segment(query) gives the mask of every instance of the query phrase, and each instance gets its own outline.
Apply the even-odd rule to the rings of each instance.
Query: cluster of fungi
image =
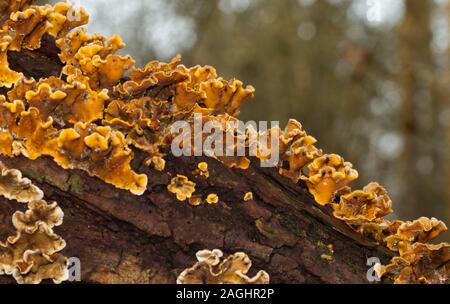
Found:
[[[0,87],[9,90],[5,95],[0,95],[0,154],[9,157],[23,156],[33,160],[43,156],[51,157],[63,169],[79,169],[108,183],[137,195],[143,194],[147,188],[148,176],[134,171],[131,165],[136,149],[144,152],[147,157],[142,163],[159,171],[165,171],[165,157],[174,137],[170,126],[181,120],[193,123],[194,114],[203,116],[203,123],[210,122],[237,141],[241,139],[257,159],[266,160],[271,151],[278,151],[280,159],[276,169],[295,183],[304,183],[318,204],[332,208],[335,217],[345,222],[356,231],[384,245],[397,254],[388,265],[376,265],[378,276],[388,278],[396,283],[448,283],[450,268],[450,245],[446,243],[436,244],[426,243],[447,229],[445,224],[433,218],[422,218],[409,222],[385,220],[385,216],[392,212],[392,203],[385,189],[377,183],[371,182],[361,190],[353,190],[347,185],[358,177],[357,171],[338,154],[326,154],[314,146],[317,140],[307,134],[297,120],[290,120],[284,130],[275,127],[265,132],[279,136],[278,147],[265,152],[251,145],[248,138],[265,135],[250,129],[238,134],[227,128],[229,122],[236,122],[241,103],[253,96],[254,89],[235,79],[228,81],[218,76],[215,69],[209,66],[187,68],[179,63],[179,55],[168,63],[153,61],[141,68],[135,67],[132,57],[116,54],[124,45],[119,36],[108,38],[98,35],[89,35],[81,26],[87,23],[89,18],[85,10],[73,8],[67,3],[41,6],[32,5],[31,0],[7,0],[0,3]],[[63,213],[56,203],[49,204],[42,200],[44,194],[16,170],[1,165],[0,194],[7,198],[28,204],[28,211],[15,213],[12,222],[18,233],[0,244],[0,274],[10,274],[20,283],[37,283],[44,279],[52,279],[56,282],[67,280],[67,259],[59,253],[65,246],[65,241],[54,232],[52,228],[61,224]],[[198,263],[182,272],[177,283],[269,283],[269,275],[262,270],[252,278],[245,276],[252,264],[246,253],[238,252],[224,259],[220,250],[197,252]],[[37,79],[25,76],[9,67],[8,56],[10,51],[35,50],[39,48],[44,35],[54,37],[63,67],[60,75]],[[182,175],[175,175],[166,188],[179,200],[197,206],[204,203],[215,204],[221,199],[212,192],[205,197],[195,193],[195,182]],[[244,156],[220,156],[211,151],[208,155],[228,167],[244,170],[249,167],[251,160]],[[193,171],[193,177],[200,179],[209,178],[208,164],[201,161]],[[242,197],[243,202],[253,200],[253,194],[249,192]]]

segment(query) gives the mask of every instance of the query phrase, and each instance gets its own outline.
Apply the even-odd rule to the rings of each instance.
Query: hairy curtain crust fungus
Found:
[[[390,236],[396,233],[400,225],[403,224],[403,221],[397,220],[392,221],[392,222],[385,219],[377,219],[373,221],[361,223],[362,224],[351,225],[355,230],[363,235],[371,238],[378,242],[378,243],[383,244],[386,237]]]
[[[64,240],[53,232],[54,231],[41,221],[36,229],[33,233],[29,233],[19,230],[16,235],[9,237],[5,243],[0,242],[0,274],[7,274],[11,275],[20,283],[39,283],[44,279],[53,279],[56,284],[67,279],[68,272],[67,267],[67,259],[61,256],[58,252],[62,250],[66,245]]]
[[[60,207],[54,202],[50,204],[43,200],[36,200],[28,203],[28,209],[24,212],[19,211],[14,214],[12,220],[14,226],[19,230],[31,234],[38,230],[41,222],[45,223],[47,227],[52,228],[61,225],[63,221],[64,214]]]
[[[120,96],[125,97],[131,96],[132,97],[138,96],[149,90],[156,92],[159,92],[161,89],[188,79],[186,68],[183,66],[177,66],[181,59],[181,56],[177,56],[168,63],[162,63],[156,60],[148,63],[142,68],[133,68],[130,74],[130,80],[116,86],[114,89]]]
[[[176,111],[182,111],[191,110],[196,104],[203,108],[212,109],[214,114],[227,113],[234,116],[238,115],[238,109],[243,101],[253,96],[254,88],[250,86],[244,88],[242,82],[234,79],[229,81],[224,80],[218,76],[214,68],[209,66],[202,67],[198,66],[188,69],[183,65],[179,65],[181,57],[177,56],[168,63],[163,63],[156,61],[151,61],[143,68],[137,68],[133,69],[130,76],[130,80],[116,86],[114,90],[123,97],[130,96],[135,97],[147,92],[153,97],[166,97],[173,96],[173,102],[177,109]]]
[[[224,259],[222,259],[223,254],[221,250],[215,249],[211,251],[207,250],[198,251],[197,256],[198,262],[191,267],[183,271],[177,278],[177,284],[269,284],[269,276],[265,271],[261,270],[253,277],[246,276],[252,265],[250,258],[244,252],[238,252],[231,255]]]
[[[9,169],[0,162],[0,195],[1,195],[10,200],[16,200],[23,203],[31,202],[39,200],[43,198],[43,192],[37,187],[27,178],[22,177],[22,173],[18,170],[14,169]]]
[[[318,157],[322,155],[322,150],[316,148],[314,145],[317,141],[314,137],[307,135],[305,131],[302,129],[302,125],[294,119],[290,119],[284,130],[280,135],[280,153],[282,161],[286,161],[288,165],[288,169],[281,167],[279,170],[281,174],[290,178],[295,182],[297,182],[302,174],[302,170],[305,165]]]
[[[70,84],[63,81],[55,77],[51,77],[47,79],[42,79],[37,83],[35,88],[29,90],[25,93],[25,97],[29,105],[38,109],[40,114],[41,118],[45,120],[52,117],[56,124],[62,127],[74,125],[77,122],[82,122],[89,123],[103,118],[104,104],[109,98],[106,88],[98,92],[91,89],[83,83],[76,81]]]
[[[377,264],[375,269],[379,277],[386,277],[391,279],[395,284],[416,284],[420,283],[435,284],[448,284],[450,273],[450,244],[446,243],[436,244],[438,245],[419,243],[414,243],[408,251],[399,256],[393,258],[389,264],[385,266]]]
[[[190,197],[188,201],[190,205],[194,206],[198,206],[202,204],[202,199],[201,195],[194,195]]]
[[[56,140],[51,142],[51,154],[59,165],[67,169],[81,169],[86,171],[90,174],[98,177],[105,181],[114,185],[119,188],[128,190],[137,195],[141,195],[146,190],[147,182],[147,176],[144,174],[137,174],[131,167],[131,161],[133,157],[133,153],[128,147],[124,136],[121,132],[112,130],[110,127],[87,124],[79,122],[72,128],[62,130]]]
[[[0,5],[0,25],[4,22],[10,17],[11,13],[21,10],[25,9],[31,4],[32,0],[6,0],[1,2]]]
[[[28,208],[25,212],[17,211],[13,214],[12,223],[16,230],[16,234],[7,238],[5,242],[0,242],[0,275],[4,274],[11,275],[15,278],[18,283],[36,284],[46,279],[52,279],[56,284],[68,279],[68,259],[59,253],[66,245],[65,241],[51,229],[62,224],[64,215],[61,209],[56,202],[49,205],[46,201],[42,200],[42,191],[31,184],[29,180],[22,178],[19,171],[12,169],[7,169],[0,163],[2,174],[2,178],[7,176],[7,179],[0,179],[1,189],[5,185],[12,185],[16,190],[12,191],[13,195],[4,195],[9,199],[15,199],[23,202],[28,201]]]
[[[392,212],[392,203],[385,189],[376,182],[372,182],[367,185],[361,190],[354,191],[348,194],[340,196],[340,200],[338,204],[333,204],[332,206],[334,210],[334,216],[351,224],[360,224],[366,222],[371,222]]]
[[[317,202],[325,206],[335,199],[332,205],[334,216],[346,222],[356,231],[373,239],[399,254],[381,271],[398,282],[448,282],[448,244],[433,245],[425,244],[447,228],[443,223],[435,219],[421,218],[413,222],[389,221],[382,218],[392,212],[391,201],[384,188],[372,182],[361,190],[352,191],[347,185],[358,177],[357,171],[337,154],[323,154],[322,150],[315,147],[316,139],[305,132],[298,121],[291,118],[283,131],[277,126],[262,132],[247,128],[244,133],[234,127],[241,104],[253,96],[254,88],[235,79],[223,80],[212,66],[196,66],[189,68],[181,64],[181,57],[177,56],[167,63],[152,61],[140,68],[134,66],[133,58],[116,54],[125,45],[119,36],[106,37],[88,34],[85,29],[74,29],[88,22],[89,17],[84,9],[76,9],[65,3],[33,7],[28,0],[7,0],[0,5],[0,87],[12,88],[4,95],[0,95],[0,153],[9,157],[22,155],[30,159],[48,156],[65,169],[80,169],[110,184],[138,195],[147,189],[147,176],[134,171],[131,165],[134,158],[133,148],[147,153],[144,160],[136,156],[135,163],[152,166],[156,171],[163,171],[166,164],[164,158],[176,134],[169,131],[176,121],[183,120],[194,126],[196,114],[202,115],[203,127],[210,122],[222,133],[218,144],[226,144],[233,154],[223,156],[212,146],[201,151],[230,168],[248,169],[251,159],[236,153],[243,150],[262,161],[272,160],[273,153],[281,153],[276,165],[279,172],[296,183],[302,179]],[[66,244],[52,229],[62,223],[63,212],[55,203],[49,204],[42,200],[43,193],[15,170],[6,168],[0,164],[0,193],[7,198],[28,203],[28,211],[14,213],[13,223],[18,233],[0,244],[0,273],[12,274],[20,283],[37,283],[48,277],[59,283],[67,277],[67,259],[59,253]],[[198,263],[183,272],[178,279],[178,283],[269,283],[269,275],[261,270],[253,279],[247,276],[251,263],[246,253],[236,253],[224,259],[221,250],[206,251],[197,253]],[[63,66],[60,76],[37,79],[25,78],[23,74],[11,69],[8,62],[8,51],[33,50],[40,48],[43,35],[54,36]],[[201,194],[194,195],[196,184],[183,175],[176,175],[166,188],[181,201],[188,199],[189,205],[198,206],[203,202]],[[206,162],[200,162],[193,172],[193,176],[206,178],[210,175]],[[214,192],[205,198],[206,203],[218,203],[219,197]],[[263,141],[265,137],[278,141],[256,146],[251,141]],[[252,200],[252,192],[244,195],[244,201]],[[308,169],[308,177],[303,172],[305,165]],[[197,151],[195,145],[185,148]],[[201,134],[204,142],[209,135]]]
[[[408,251],[410,245],[415,242],[419,242],[423,243],[431,240],[437,237],[443,232],[447,230],[446,226],[443,222],[438,220],[435,218],[420,217],[419,219],[402,223],[398,228],[395,234],[386,237],[384,241],[385,241],[388,248],[394,251],[399,251],[401,255],[404,252]]]
[[[25,8],[26,1],[23,3],[18,3],[14,0],[10,0],[8,9],[13,11],[7,20],[3,24],[0,30],[0,63],[0,86],[10,87],[19,80],[22,74],[11,70],[8,65],[7,56],[7,51],[19,51],[23,48],[31,50],[38,49],[41,44],[41,39],[45,33],[57,37],[63,36],[73,28],[87,23],[88,19],[88,15],[83,8],[77,10],[73,9],[69,3],[58,3],[53,6],[48,5],[42,6],[32,6]],[[22,11],[14,11],[19,8],[25,9]]]
[[[171,179],[171,183],[167,186],[168,191],[172,193],[176,194],[177,199],[180,201],[184,201],[187,199],[191,198],[191,197],[195,190],[195,183],[189,180],[186,176],[180,175],[176,175],[175,177]]]
[[[352,168],[352,164],[344,161],[342,157],[336,154],[328,154],[317,158],[310,164],[308,165],[309,177],[302,176],[300,177],[306,184],[310,192],[314,197],[317,202],[321,205],[327,205],[333,197],[336,191],[344,187],[349,183],[358,178],[358,172]]]

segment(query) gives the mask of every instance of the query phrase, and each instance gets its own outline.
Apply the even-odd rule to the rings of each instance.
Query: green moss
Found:
[[[25,176],[39,183],[43,183],[44,181],[44,177],[36,173],[35,171],[28,168],[20,168],[20,170],[24,176]]]
[[[300,238],[306,238],[307,234],[306,233],[303,229],[299,228],[297,224],[295,222],[290,216],[286,214],[287,215],[279,215],[279,218],[281,225],[287,229],[295,235]]]
[[[67,183],[67,184],[71,191],[75,192],[76,193],[80,193],[84,192],[84,183],[83,179],[79,176],[75,174],[74,174],[72,175],[71,175]]]
[[[355,267],[354,262],[349,256],[345,255],[343,255],[343,260],[349,267],[352,272],[352,273],[357,274],[358,272],[356,268]]]

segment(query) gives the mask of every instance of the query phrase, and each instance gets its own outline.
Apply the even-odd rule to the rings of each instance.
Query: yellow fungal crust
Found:
[[[435,219],[421,218],[413,222],[389,221],[382,218],[392,211],[392,203],[384,188],[372,182],[361,190],[352,191],[347,185],[358,177],[357,171],[337,154],[325,154],[315,146],[317,140],[305,132],[299,122],[293,119],[289,120],[284,130],[276,126],[260,133],[250,128],[242,132],[234,128],[241,104],[253,96],[254,88],[235,79],[223,80],[212,66],[196,66],[189,68],[181,64],[181,57],[177,56],[167,63],[152,61],[142,67],[135,67],[133,58],[116,54],[125,45],[119,36],[107,37],[88,34],[85,29],[74,29],[88,22],[89,17],[84,9],[74,9],[67,3],[32,7],[29,0],[7,0],[0,5],[0,87],[11,88],[4,96],[0,94],[0,154],[12,157],[22,155],[30,159],[48,156],[64,169],[80,169],[113,185],[139,195],[147,189],[147,176],[134,171],[131,165],[149,165],[159,172],[166,168],[165,156],[176,134],[169,131],[176,121],[185,120],[193,127],[195,114],[201,115],[203,124],[212,123],[223,135],[218,142],[233,152],[232,156],[223,156],[212,146],[198,152],[190,142],[186,148],[195,153],[201,152],[230,168],[249,169],[251,159],[236,153],[242,148],[261,161],[271,160],[273,153],[279,153],[279,162],[274,164],[280,173],[296,183],[302,180],[319,205],[331,204],[335,217],[344,221],[357,232],[382,244],[399,254],[386,266],[379,266],[380,274],[393,279],[397,283],[412,282],[427,283],[448,282],[448,244],[430,245],[425,243],[446,230],[445,224]],[[13,220],[18,234],[0,245],[0,273],[12,274],[19,282],[39,282],[45,278],[51,278],[56,282],[63,281],[67,272],[67,259],[58,253],[64,246],[64,241],[51,230],[61,222],[63,212],[55,205],[42,201],[42,192],[15,171],[0,165],[0,193],[7,198],[29,203],[27,212],[14,214]],[[199,262],[179,277],[179,282],[245,283],[270,281],[266,272],[261,272],[252,279],[245,275],[251,263],[245,254],[239,252],[223,260],[221,251],[201,251],[197,256]],[[41,40],[46,35],[53,36],[60,51],[58,55],[63,65],[60,76],[39,79],[27,78],[20,72],[12,70],[8,62],[8,51],[35,50],[41,47]],[[202,195],[193,195],[196,184],[184,176],[177,174],[166,188],[180,200],[198,207],[202,202]],[[206,178],[210,175],[206,161],[198,164],[193,173],[195,177]],[[205,199],[208,204],[218,204],[218,195],[211,193]],[[255,145],[253,140],[260,142],[266,138],[279,139],[266,145]],[[145,152],[144,157],[135,158],[131,148]],[[252,192],[244,195],[244,201],[252,200]],[[203,143],[210,134],[202,134]],[[303,174],[307,165],[308,175]]]

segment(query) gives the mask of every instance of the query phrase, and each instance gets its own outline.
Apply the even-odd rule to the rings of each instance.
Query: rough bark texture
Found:
[[[63,252],[66,256],[80,258],[82,266],[82,281],[94,283],[174,283],[178,274],[195,263],[195,252],[202,249],[222,249],[226,254],[244,250],[253,260],[253,272],[262,269],[270,274],[272,283],[367,283],[366,276],[368,268],[366,261],[368,257],[375,256],[385,262],[392,255],[389,251],[362,237],[331,215],[329,209],[320,207],[311,197],[303,184],[296,185],[278,174],[274,168],[260,168],[256,160],[252,160],[252,166],[247,170],[230,169],[211,159],[203,158],[179,158],[167,157],[166,170],[162,173],[140,165],[144,156],[137,151],[134,163],[135,170],[149,175],[148,191],[143,196],[136,196],[107,184],[78,170],[63,170],[50,159],[42,158],[32,161],[23,157],[9,158],[0,156],[0,160],[11,167],[19,169],[45,191],[47,201],[57,200],[65,213],[64,224],[55,230],[67,241],[67,247]],[[199,161],[208,161],[210,176],[207,180],[197,182],[196,193],[206,194],[217,193],[221,201],[216,205],[191,206],[185,202],[180,202],[165,188],[171,177],[178,173],[189,177]],[[59,64],[51,41],[37,51],[9,56],[10,64],[20,68],[25,75],[39,77],[57,74]],[[0,235],[3,239],[12,232],[10,221],[12,213],[23,206],[0,198]],[[334,248],[331,261],[323,258],[322,254],[330,254],[327,247],[331,243]],[[254,195],[253,201],[243,202],[243,195],[250,190]],[[11,282],[10,278],[0,276],[0,282]]]

